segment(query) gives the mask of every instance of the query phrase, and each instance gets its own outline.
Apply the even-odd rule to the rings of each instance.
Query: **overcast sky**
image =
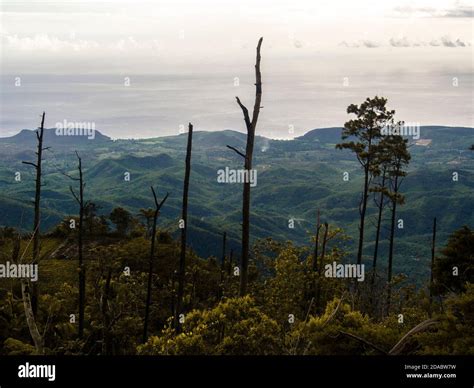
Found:
[[[318,1],[261,0],[219,1],[215,0],[125,1],[39,1],[1,1],[1,101],[0,136],[5,136],[25,127],[34,127],[39,113],[45,108],[51,127],[57,120],[95,121],[98,128],[115,137],[140,137],[173,134],[181,124],[193,120],[199,129],[214,130],[228,128],[243,130],[238,108],[233,98],[239,94],[252,106],[254,54],[258,37],[264,36],[262,67],[264,87],[264,110],[260,131],[266,136],[287,137],[301,134],[315,127],[342,125],[346,119],[345,106],[378,92],[386,95],[403,119],[428,124],[439,124],[472,126],[473,82],[473,10],[467,1],[340,0]],[[124,77],[130,77],[130,86],[124,86]],[[21,86],[15,86],[16,77],[20,77]],[[292,125],[295,133],[287,131]]]

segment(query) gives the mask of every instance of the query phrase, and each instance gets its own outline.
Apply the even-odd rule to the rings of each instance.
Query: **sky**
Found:
[[[262,135],[277,138],[292,138],[317,127],[342,126],[349,117],[345,112],[346,106],[377,94],[386,96],[398,119],[425,125],[433,124],[473,126],[473,8],[469,2],[445,0],[416,1],[384,0],[326,0],[218,1],[213,0],[131,1],[0,1],[0,136],[9,136],[24,128],[35,128],[42,110],[46,110],[46,125],[53,128],[56,122],[93,122],[97,129],[113,137],[128,138],[150,137],[176,134],[190,120],[198,130],[244,129],[241,113],[235,101],[237,94],[250,108],[253,104],[255,47],[258,39],[262,35],[263,109],[257,132]]]

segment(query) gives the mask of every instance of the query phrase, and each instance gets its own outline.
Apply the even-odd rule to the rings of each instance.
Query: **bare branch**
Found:
[[[151,188],[151,190],[154,198],[155,206],[158,207],[158,202],[156,194],[154,189],[152,185]]]
[[[348,337],[356,340],[367,345],[372,348],[380,352],[385,355],[387,354],[387,352],[376,345],[362,338],[350,333],[339,330],[339,334],[340,333]]]
[[[74,191],[71,185],[70,187],[69,185],[70,191],[75,199],[79,205],[81,204],[79,199],[75,192]]]
[[[162,200],[158,206],[157,210],[159,211],[165,202],[169,195],[168,191],[165,196]]]
[[[165,202],[169,195],[168,191],[165,196],[159,204],[158,202],[155,190],[154,190],[153,186],[151,186],[151,190],[153,195],[156,208],[156,211],[159,211]]]
[[[236,97],[237,102],[240,107],[241,108],[243,113],[247,131],[250,131],[252,126],[252,124],[250,120],[248,109],[242,104],[239,98],[240,97]]]
[[[226,145],[226,147],[234,151],[238,154],[244,158],[246,158],[245,154],[241,152],[237,149],[236,148],[229,145]]]
[[[38,165],[32,162],[22,161],[23,164],[30,165],[36,168],[37,170],[38,166]]]
[[[261,37],[258,42],[257,48],[255,69],[256,81],[255,85],[256,87],[256,95],[253,112],[252,122],[252,131],[256,131],[255,130],[261,106],[262,87],[261,74],[260,68],[261,56],[260,52],[262,43],[263,41],[263,37]]]
[[[417,333],[425,330],[429,327],[438,323],[438,321],[434,319],[429,319],[422,322],[416,326],[406,333],[388,353],[390,355],[396,355],[400,354],[404,347],[408,339],[408,338]]]
[[[60,171],[59,171],[61,174],[70,179],[75,181],[79,181],[80,179],[81,178],[76,178],[64,172]]]

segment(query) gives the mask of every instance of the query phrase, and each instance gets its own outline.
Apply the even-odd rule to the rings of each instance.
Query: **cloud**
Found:
[[[458,37],[456,40],[453,40],[447,36],[444,36],[439,39],[441,40],[433,40],[429,42],[429,45],[432,46],[437,47],[441,46],[454,48],[457,47],[466,47],[472,45],[469,43],[461,41]]]
[[[300,40],[294,39],[293,42],[294,47],[297,48],[301,48],[303,47],[303,43]]]
[[[64,40],[56,37],[52,37],[47,34],[38,34],[32,37],[20,37],[17,35],[2,34],[1,39],[2,44],[6,48],[22,51],[59,51],[64,50],[81,51],[87,49],[94,49],[99,47],[99,45],[96,41],[75,39],[71,40]]]
[[[162,48],[160,44],[157,40],[147,40],[137,41],[135,38],[131,37],[110,42],[98,42],[94,40],[87,40],[77,39],[72,34],[71,39],[63,39],[45,34],[37,34],[33,36],[20,37],[16,34],[13,35],[1,32],[0,37],[1,44],[7,49],[23,52],[28,51],[56,52],[63,51],[72,51],[77,52],[91,50],[125,51],[138,50],[157,51]]]
[[[400,38],[391,38],[389,41],[390,45],[393,47],[408,47],[412,46],[412,44],[408,39],[407,37],[404,37]]]
[[[452,48],[461,47],[468,47],[472,45],[468,42],[463,41],[459,38],[453,39],[446,35],[441,37],[440,39],[433,39],[429,42],[419,41],[411,41],[405,36],[395,38],[395,37],[390,38],[388,42],[388,46],[398,48],[419,47],[423,46],[440,47],[448,47]],[[363,40],[365,41],[360,41],[349,43],[346,41],[342,41],[339,46],[350,48],[360,48],[358,47],[374,48],[386,46],[369,40]]]
[[[396,15],[403,16],[428,17],[426,18],[470,18],[474,17],[474,10],[471,6],[460,4],[458,4],[451,8],[418,7],[406,6],[398,6],[393,9]]]
[[[466,43],[462,42],[459,38],[454,41],[452,40],[447,36],[444,36],[440,38],[442,43],[445,47],[466,47]]]
[[[368,40],[365,40],[361,42],[364,47],[371,48],[376,48],[380,46],[381,45],[377,42]]]
[[[456,8],[454,8],[446,11],[444,15],[441,17],[452,18],[473,18],[474,16],[474,10],[472,7],[468,6],[459,6]]]
[[[358,40],[360,41],[350,43],[343,41],[339,43],[339,46],[355,48],[363,47],[368,48],[376,48],[381,46],[380,43],[374,41],[368,40]]]

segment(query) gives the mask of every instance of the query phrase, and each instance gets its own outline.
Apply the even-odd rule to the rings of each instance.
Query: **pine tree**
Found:
[[[360,216],[359,227],[359,234],[357,256],[357,264],[361,264],[362,260],[365,226],[365,222],[369,190],[372,178],[372,167],[374,163],[375,147],[381,136],[381,129],[392,124],[395,111],[386,109],[387,99],[376,96],[372,99],[368,98],[359,106],[352,104],[347,107],[347,114],[355,114],[357,117],[345,123],[342,133],[342,140],[348,140],[335,146],[339,149],[348,149],[355,153],[357,159],[363,169],[364,177],[364,184],[359,209]]]

